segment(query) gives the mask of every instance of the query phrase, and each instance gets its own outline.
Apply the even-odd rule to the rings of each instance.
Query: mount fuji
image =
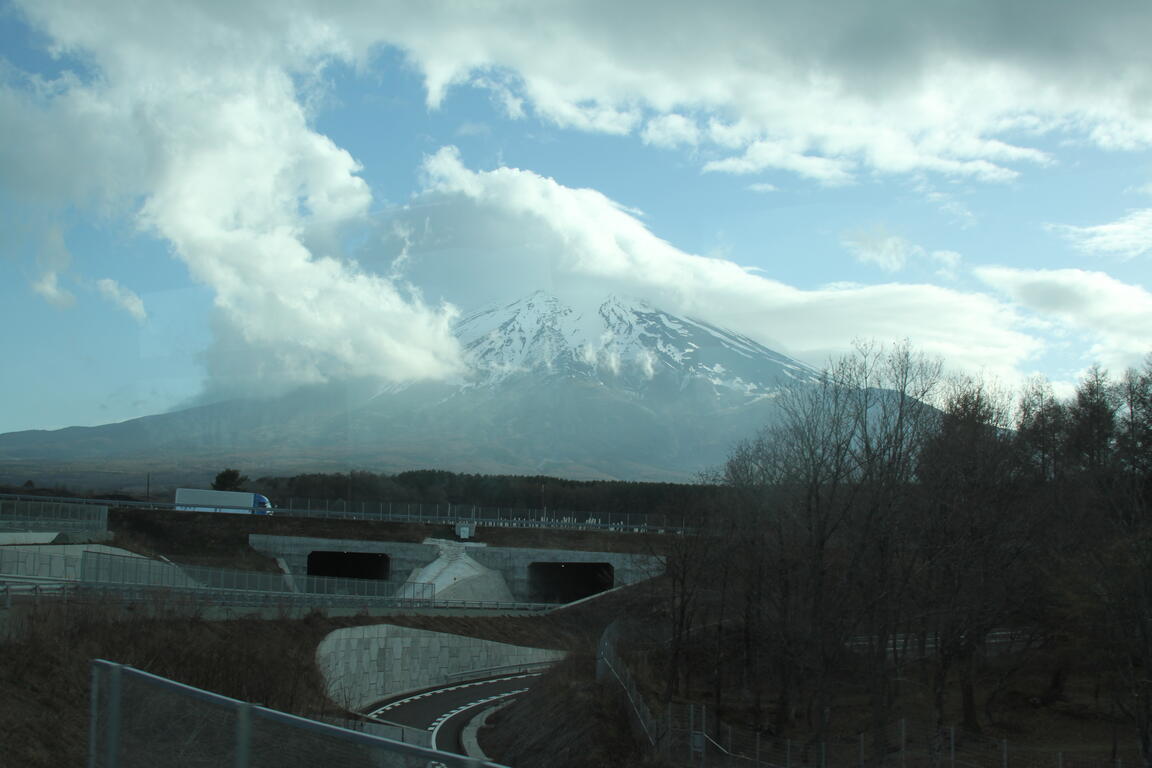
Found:
[[[721,464],[734,443],[774,419],[775,397],[783,388],[814,382],[818,372],[741,335],[698,320],[670,314],[639,300],[612,297],[583,311],[541,291],[510,303],[486,307],[462,316],[455,326],[467,371],[453,381],[381,384],[362,381],[334,383],[305,388],[279,398],[229,401],[107,425],[0,434],[0,476],[22,477],[35,467],[109,465],[190,471],[241,465],[249,472],[347,471],[349,467],[378,472],[425,467],[484,473],[552,475],[582,479],[694,480],[701,471]]]

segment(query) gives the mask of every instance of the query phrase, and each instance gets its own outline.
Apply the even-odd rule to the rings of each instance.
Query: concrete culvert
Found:
[[[530,597],[531,601],[567,603],[611,589],[614,585],[614,567],[608,563],[562,562],[539,562],[530,564],[528,570]]]
[[[379,553],[324,551],[312,551],[307,558],[307,575],[316,576],[363,579],[388,580],[390,576],[390,559],[387,554]]]

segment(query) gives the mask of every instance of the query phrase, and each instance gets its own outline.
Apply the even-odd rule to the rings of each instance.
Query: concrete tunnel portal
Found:
[[[390,557],[383,553],[362,552],[318,551],[309,552],[307,559],[307,575],[316,576],[360,579],[385,580],[390,579]]]
[[[614,568],[610,563],[566,562],[536,562],[529,565],[528,574],[530,600],[534,602],[571,602],[614,588]]]

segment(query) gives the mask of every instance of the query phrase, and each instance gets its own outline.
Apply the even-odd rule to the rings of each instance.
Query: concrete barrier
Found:
[[[329,698],[349,711],[360,711],[379,701],[406,693],[469,679],[469,673],[476,672],[475,678],[490,676],[485,670],[502,669],[513,671],[521,664],[526,667],[559,660],[565,656],[565,652],[525,647],[457,635],[386,624],[342,628],[329,634],[320,644],[316,653],[317,664],[324,677]]]

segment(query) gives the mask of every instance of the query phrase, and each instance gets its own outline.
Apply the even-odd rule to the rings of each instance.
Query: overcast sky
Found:
[[[159,412],[204,395],[283,391],[299,384],[352,376],[394,381],[453,376],[461,366],[450,326],[460,311],[544,289],[578,302],[619,293],[735,329],[818,367],[859,339],[904,339],[953,366],[1013,383],[1038,372],[1065,389],[1094,361],[1116,372],[1141,364],[1152,345],[1152,5],[1144,0],[857,0],[680,2],[441,2],[0,0],[0,353],[0,431],[103,423]]]

